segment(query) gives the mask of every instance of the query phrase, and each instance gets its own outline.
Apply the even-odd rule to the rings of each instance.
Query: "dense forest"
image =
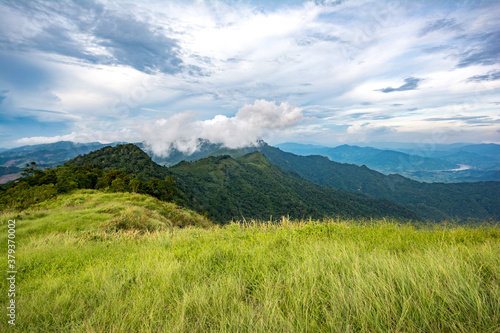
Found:
[[[193,199],[217,221],[232,219],[254,218],[267,220],[272,216],[278,218],[283,215],[298,219],[334,217],[354,217],[358,218],[383,217],[390,217],[415,220],[419,217],[412,212],[398,205],[386,200],[376,200],[365,196],[339,191],[327,186],[321,186],[300,178],[297,174],[287,171],[268,162],[264,156],[258,152],[254,152],[235,159],[227,155],[206,158],[192,163],[186,162],[180,163],[168,169],[178,181],[179,189],[192,191]]]

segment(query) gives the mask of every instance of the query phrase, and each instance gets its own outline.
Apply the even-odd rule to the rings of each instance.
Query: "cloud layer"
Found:
[[[265,137],[276,142],[289,140],[330,144],[345,142],[427,140],[431,133],[456,133],[438,136],[449,141],[499,141],[498,109],[500,86],[500,16],[500,4],[495,1],[300,1],[143,1],[89,1],[3,0],[0,7],[0,147],[65,138],[94,141],[119,138],[121,142],[143,138],[146,127],[153,130],[165,127],[183,139],[176,140],[163,133],[165,144],[185,141],[188,148],[191,137],[185,134],[188,129],[229,145]],[[302,110],[300,118],[292,110]],[[267,114],[261,110],[275,110]]]

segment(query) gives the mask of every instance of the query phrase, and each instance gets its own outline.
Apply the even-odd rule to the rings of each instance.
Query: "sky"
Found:
[[[376,142],[439,143],[469,142],[474,143],[500,143],[500,1],[214,1],[78,1],[0,0],[0,147],[8,148],[22,145],[48,143],[64,140],[79,142],[144,142],[160,155],[172,147],[188,152],[195,151],[200,138],[233,148],[254,144],[260,139],[273,144],[284,142],[311,143],[332,146],[346,143],[369,145]]]

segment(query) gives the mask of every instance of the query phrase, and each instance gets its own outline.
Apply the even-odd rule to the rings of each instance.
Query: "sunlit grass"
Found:
[[[56,200],[16,218],[20,226],[15,239],[19,240],[18,267],[18,315],[15,332],[221,332],[348,332],[500,332],[500,229],[495,226],[478,228],[450,227],[419,228],[383,221],[360,223],[354,221],[292,222],[287,219],[266,223],[231,224],[225,227],[189,228],[178,229],[165,222],[154,206],[160,203],[148,197],[82,191]],[[122,208],[131,210],[131,220],[142,212],[166,226],[148,228],[132,221],[126,228],[113,229],[109,227],[123,213]],[[1,221],[1,244],[5,244],[6,221]],[[7,300],[6,293],[1,293],[0,300],[3,309]],[[0,323],[0,330],[8,325],[5,317]],[[0,266],[5,271],[5,259]]]

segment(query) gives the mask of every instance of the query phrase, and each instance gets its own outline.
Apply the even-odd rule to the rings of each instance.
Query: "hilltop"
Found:
[[[136,145],[132,144],[125,144],[121,145],[104,147],[98,150],[76,157],[67,163],[81,166],[86,164],[97,165],[107,170],[120,170],[131,176],[138,178],[144,181],[148,181],[152,178],[163,179],[170,174],[167,169],[153,162],[149,156],[140,148]]]
[[[53,232],[61,233],[68,232],[83,232],[93,230],[105,232],[130,231],[142,233],[192,226],[204,228],[213,225],[208,219],[188,209],[179,207],[175,204],[159,200],[147,195],[132,193],[114,193],[85,189],[80,189],[64,194],[60,194],[42,201],[26,210],[6,213],[17,215],[18,227],[24,237],[46,236]]]

